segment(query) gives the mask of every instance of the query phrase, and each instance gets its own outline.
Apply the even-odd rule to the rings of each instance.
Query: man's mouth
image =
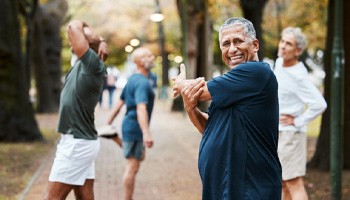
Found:
[[[236,56],[230,57],[231,62],[232,61],[236,61],[234,60],[240,59],[244,56],[240,55],[238,56]]]

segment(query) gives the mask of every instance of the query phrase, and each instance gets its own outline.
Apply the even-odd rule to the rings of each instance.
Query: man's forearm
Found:
[[[113,121],[120,111],[123,105],[124,105],[124,101],[120,99],[119,99],[116,104],[107,122],[108,124],[112,124]]]
[[[193,108],[195,109],[186,110],[190,119],[193,124],[198,130],[201,134],[203,134],[205,129],[206,124],[208,120],[208,115],[206,113],[202,112],[197,108]]]
[[[67,27],[67,32],[69,41],[74,53],[79,57],[77,58],[81,58],[89,48],[89,42],[86,40],[85,35],[83,29],[83,22],[82,22],[78,20],[74,20],[70,22],[69,23]]]
[[[203,84],[203,86],[201,86],[203,90],[203,91],[199,97],[198,101],[207,101],[211,100],[211,96],[208,90],[207,85],[203,78],[198,78],[196,79],[189,79],[178,81],[176,83],[173,88],[173,91],[174,89],[175,93],[180,94],[181,92],[186,86],[193,85]]]
[[[146,105],[140,104],[142,105],[137,105],[137,119],[140,127],[143,134],[149,134],[149,122]]]

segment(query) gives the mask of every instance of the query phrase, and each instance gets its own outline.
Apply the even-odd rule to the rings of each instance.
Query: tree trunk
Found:
[[[267,1],[268,0],[240,0],[241,8],[242,8],[244,17],[252,22],[256,31],[256,36],[259,41],[260,47],[258,53],[259,58],[261,61],[264,57],[264,44],[262,36],[262,25],[263,13],[265,5]]]
[[[312,158],[308,163],[308,167],[311,168],[323,170],[330,170],[330,111],[331,107],[330,103],[331,73],[331,56],[332,52],[333,32],[333,27],[334,11],[333,13],[334,5],[334,0],[329,1],[328,9],[327,36],[326,43],[326,47],[324,61],[324,68],[326,75],[324,82],[324,97],[327,102],[328,106],[326,110],[322,116],[322,120],[320,134],[318,138],[316,149],[314,154]]]
[[[186,58],[187,78],[192,79],[201,76],[209,78],[208,73],[208,68],[212,65],[212,61],[211,38],[211,26],[210,19],[205,2],[198,0],[177,0],[177,4],[178,10],[183,27],[183,37],[186,38],[183,45],[186,47],[184,57]],[[183,103],[176,98],[174,102],[173,109],[183,107],[177,104]]]
[[[207,7],[204,7],[203,14],[203,23],[201,23],[198,30],[197,35],[198,41],[199,39],[197,50],[198,48],[198,54],[197,61],[198,65],[196,73],[196,77],[205,77],[206,80],[210,80],[212,77],[212,72],[211,68],[213,64],[213,52],[212,50],[213,46],[211,38],[212,32],[212,22],[211,22]],[[198,108],[203,111],[206,111],[209,104],[209,102],[199,102]]]
[[[7,0],[2,0],[0,3],[0,81],[0,141],[11,141],[15,142],[20,141],[25,141],[42,140],[43,138],[39,130],[34,117],[34,112],[31,104],[29,100],[29,94],[27,82],[27,76],[25,72],[25,68],[22,57],[20,37],[20,30],[18,16],[18,6],[17,1]]]
[[[54,0],[44,6],[39,7],[35,17],[34,36],[33,56],[32,59],[34,68],[37,92],[37,111],[45,113],[55,112],[58,110],[61,87],[61,55],[62,43],[60,34],[60,30],[63,18],[67,10],[67,2],[60,0]]]
[[[326,49],[325,54],[325,71],[327,75],[325,79],[325,85],[324,83],[325,93],[325,98],[328,103],[328,107],[325,113],[323,114],[320,134],[317,143],[316,150],[312,158],[308,164],[308,167],[313,168],[324,170],[330,170],[330,122],[331,118],[330,113],[331,106],[330,101],[331,93],[330,88],[331,90],[331,61],[333,37],[334,33],[334,0],[330,0],[328,6],[327,39]],[[345,111],[350,110],[350,69],[349,71],[350,63],[350,52],[345,50],[350,49],[350,41],[348,37],[346,37],[350,32],[350,27],[346,24],[348,19],[350,15],[347,8],[350,8],[350,1],[343,1],[343,33],[345,54],[344,57],[345,61],[344,72],[344,88],[345,95],[344,112],[344,128],[343,126],[344,134],[343,141],[344,147],[343,151],[344,161],[344,169],[350,169],[350,134],[349,136],[350,128],[350,113]]]
[[[198,32],[200,24],[202,20],[200,13],[199,14],[193,4],[189,4],[188,19],[188,32],[186,33],[188,38],[187,43],[187,78],[191,79],[196,78],[197,64],[197,58],[199,53],[198,50]]]

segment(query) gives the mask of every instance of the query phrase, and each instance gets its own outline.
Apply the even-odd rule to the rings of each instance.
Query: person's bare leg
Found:
[[[291,200],[291,195],[286,185],[285,181],[282,181],[282,200]]]
[[[121,147],[122,147],[122,142],[119,136],[116,136],[112,137],[112,140],[116,143]]]
[[[124,200],[131,200],[133,195],[134,190],[135,182],[136,175],[139,169],[140,165],[140,160],[139,162],[136,158],[132,157],[133,158],[128,158],[127,161],[126,167],[123,178],[124,190]]]
[[[286,187],[287,187],[290,194],[292,200],[308,200],[308,196],[306,191],[304,185],[302,177],[298,177],[296,178],[291,180],[285,181]]]
[[[45,200],[65,200],[71,190],[72,190],[74,186],[58,182],[49,182],[47,191],[45,196]]]
[[[86,179],[86,180],[83,186],[75,186],[74,188],[74,192],[76,200],[94,200],[94,190],[93,192],[94,179]]]

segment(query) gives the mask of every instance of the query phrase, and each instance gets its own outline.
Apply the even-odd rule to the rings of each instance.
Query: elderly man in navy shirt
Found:
[[[279,108],[278,103],[278,85],[273,72],[267,63],[259,62],[257,53],[259,49],[259,45],[252,23],[244,18],[229,18],[221,27],[219,33],[220,48],[222,52],[222,59],[230,69],[227,73],[206,82],[201,78],[185,80],[185,68],[182,64],[180,74],[173,79],[174,83],[173,90],[175,96],[181,94],[184,100],[185,108],[193,124],[203,136],[200,144],[198,165],[203,187],[202,200],[211,200],[234,199],[241,200],[245,199],[252,200],[276,200],[281,199],[281,167],[277,153]],[[212,100],[207,113],[200,111],[196,106],[199,101],[208,101]]]

